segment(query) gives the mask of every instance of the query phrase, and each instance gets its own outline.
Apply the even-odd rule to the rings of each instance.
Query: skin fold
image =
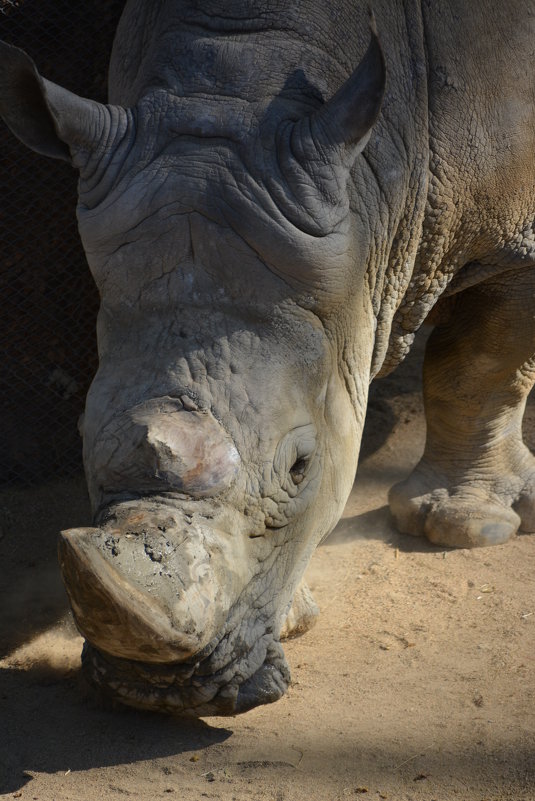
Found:
[[[0,114],[18,137],[44,155],[70,160],[79,172],[78,224],[91,271],[102,297],[98,321],[99,370],[89,391],[83,425],[85,466],[95,526],[61,533],[60,562],[77,625],[87,640],[82,661],[91,683],[124,704],[182,715],[234,714],[281,697],[290,679],[279,640],[312,626],[318,609],[301,577],[316,545],[335,527],[353,483],[371,378],[387,374],[405,356],[421,323],[432,313],[436,324],[425,359],[424,388],[428,433],[425,454],[409,478],[391,490],[391,509],[400,530],[450,547],[493,545],[535,527],[532,456],[522,442],[521,419],[533,380],[533,338],[534,100],[527,60],[535,23],[526,1],[509,4],[375,2],[371,20],[364,4],[196,0],[129,0],[119,26],[110,64],[110,103],[104,106],[74,95],[42,78],[28,55],[6,45],[1,46]]]

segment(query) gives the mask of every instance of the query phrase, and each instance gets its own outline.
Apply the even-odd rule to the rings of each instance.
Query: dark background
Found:
[[[76,423],[83,409],[86,392],[96,369],[95,319],[99,300],[80,245],[75,218],[77,173],[66,163],[35,154],[20,144],[0,120],[0,484],[35,484],[54,477],[75,475],[81,471],[81,444]],[[115,29],[125,0],[98,0],[79,2],[60,0],[0,0],[0,38],[23,49],[33,58],[42,75],[84,96],[105,102],[108,63]]]

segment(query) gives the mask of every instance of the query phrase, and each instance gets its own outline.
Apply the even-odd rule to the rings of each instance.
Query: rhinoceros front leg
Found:
[[[487,282],[464,292],[458,298],[451,319],[434,330],[428,342],[424,364],[424,398],[427,423],[427,438],[423,457],[411,475],[390,491],[390,507],[399,530],[414,535],[423,535],[436,544],[458,547],[472,547],[503,543],[519,530],[535,532],[535,459],[522,440],[522,420],[527,396],[535,380],[535,276],[532,270],[507,274],[501,281]]]
[[[305,633],[314,626],[319,615],[319,609],[309,588],[304,579],[302,579],[297,589],[293,599],[291,607],[281,629],[281,639],[287,639],[300,636]]]

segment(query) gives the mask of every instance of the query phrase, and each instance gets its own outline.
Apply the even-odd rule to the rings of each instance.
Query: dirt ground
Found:
[[[0,795],[38,801],[122,801],[126,798],[237,801],[335,801],[354,798],[396,801],[535,801],[535,539],[524,535],[503,546],[472,551],[446,551],[395,533],[385,504],[389,486],[408,472],[422,450],[424,427],[419,386],[420,348],[394,375],[377,384],[372,395],[359,475],[342,521],[324,546],[318,548],[308,572],[309,583],[323,612],[315,630],[285,646],[294,681],[285,699],[236,718],[212,718],[193,723],[100,707],[84,688],[77,671],[81,642],[70,620],[55,558],[56,530],[87,522],[88,510],[83,481],[62,482],[37,489],[0,491]],[[535,447],[535,408],[530,405],[525,426],[528,442]]]

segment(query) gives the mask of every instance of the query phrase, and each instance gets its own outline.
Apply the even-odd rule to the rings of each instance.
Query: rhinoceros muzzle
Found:
[[[217,528],[212,521],[195,514],[184,514],[167,504],[131,501],[117,506],[100,527],[65,530],[61,535],[59,548],[61,568],[77,626],[87,640],[83,665],[90,682],[126,705],[187,715],[232,714],[278,699],[287,689],[289,675],[282,650],[267,621],[243,614],[250,605],[244,598],[254,578],[243,555],[244,538]]]
[[[290,680],[290,674],[280,643],[274,641],[266,635],[248,652],[233,654],[233,661],[218,670],[213,669],[218,661],[215,657],[217,650],[217,643],[212,654],[196,662],[161,664],[157,665],[112,657],[85,643],[82,658],[84,673],[89,682],[106,696],[127,706],[174,715],[193,717],[213,715],[222,716],[243,713],[259,705],[277,701],[287,690]],[[245,679],[241,673],[241,662],[246,663],[252,671],[250,676]],[[255,671],[253,666],[258,663],[259,667]]]

